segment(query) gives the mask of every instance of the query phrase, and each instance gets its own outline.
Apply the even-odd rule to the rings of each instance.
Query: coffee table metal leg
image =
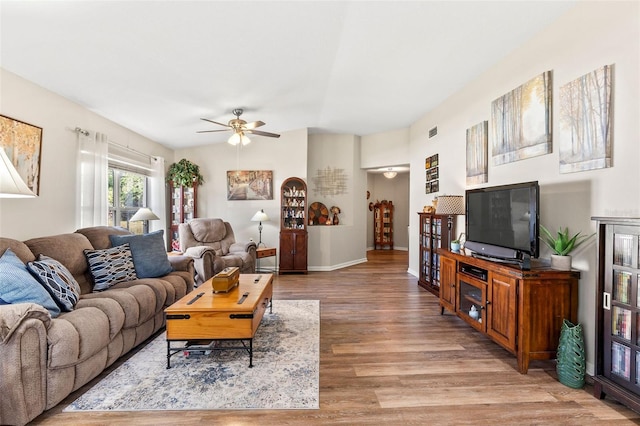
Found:
[[[171,368],[170,365],[171,349],[171,346],[170,341],[167,341],[167,367],[165,368],[169,369]]]
[[[253,350],[253,338],[249,339],[249,351],[250,361],[249,368],[252,368],[253,366],[252,360]]]

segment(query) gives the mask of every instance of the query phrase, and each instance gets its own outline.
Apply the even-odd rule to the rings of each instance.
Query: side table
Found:
[[[257,264],[256,271],[261,273],[260,268],[260,259],[268,257],[275,257],[276,255],[276,248],[269,248],[263,247],[265,248],[257,248],[256,251]]]

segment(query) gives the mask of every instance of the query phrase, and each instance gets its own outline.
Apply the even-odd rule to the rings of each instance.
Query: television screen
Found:
[[[466,239],[476,243],[510,249],[535,257],[539,255],[538,232],[539,210],[539,187],[537,181],[517,184],[467,190],[465,199],[466,209]]]

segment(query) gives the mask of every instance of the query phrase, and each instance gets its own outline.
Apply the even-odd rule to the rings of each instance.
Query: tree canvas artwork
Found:
[[[612,80],[612,65],[606,65],[564,85],[560,88],[559,101],[559,151],[560,173],[567,173],[611,167],[612,163],[611,146],[611,131],[612,107],[611,102]]]
[[[0,115],[0,149],[4,149],[6,154],[21,177],[29,188],[37,195],[39,195],[40,179],[40,162],[42,138],[42,128],[8,117]]]
[[[551,71],[546,71],[492,102],[491,109],[491,127],[493,164],[498,165],[551,153],[552,92]]]
[[[466,184],[469,185],[484,183],[488,182],[488,121],[484,121],[466,130]]]

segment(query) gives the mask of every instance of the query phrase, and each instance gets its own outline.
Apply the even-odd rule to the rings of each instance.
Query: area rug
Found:
[[[167,346],[164,334],[160,335],[62,411],[202,410],[223,409],[319,409],[319,300],[274,300],[272,314],[266,311],[253,342],[253,368],[249,368],[249,355],[245,350],[211,351],[186,356],[182,351],[171,358],[171,369],[166,368],[166,352]]]

